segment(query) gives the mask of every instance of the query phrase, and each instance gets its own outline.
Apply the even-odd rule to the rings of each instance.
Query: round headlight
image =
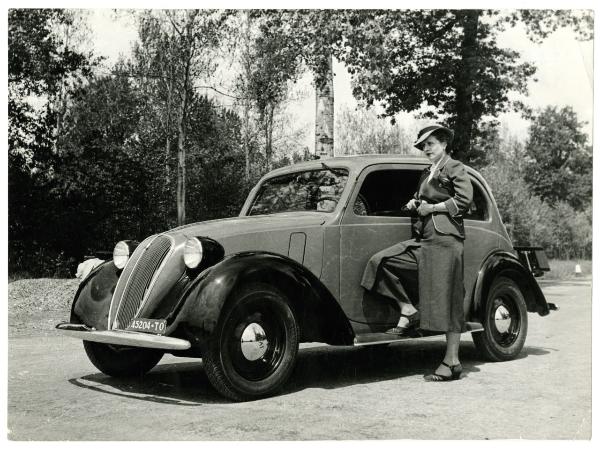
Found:
[[[129,245],[125,241],[121,241],[116,244],[113,253],[113,261],[115,266],[119,269],[123,269],[125,266],[130,256],[130,252]]]
[[[184,262],[187,268],[193,269],[197,268],[200,264],[202,260],[203,256],[203,248],[201,242],[196,238],[191,238],[187,240],[184,249]]]

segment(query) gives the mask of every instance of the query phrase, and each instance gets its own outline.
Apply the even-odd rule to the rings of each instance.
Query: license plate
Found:
[[[164,333],[167,327],[165,319],[157,319],[135,318],[130,323],[126,330],[129,330],[138,332],[142,332],[160,335]]]

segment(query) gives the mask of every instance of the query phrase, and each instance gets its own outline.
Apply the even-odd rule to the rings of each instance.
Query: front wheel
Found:
[[[223,395],[237,401],[254,399],[272,394],[284,384],[293,370],[298,350],[299,332],[295,317],[289,302],[283,293],[268,284],[252,284],[238,293],[222,317],[215,333],[203,355],[205,370],[212,385]]]
[[[159,362],[163,355],[162,351],[145,348],[137,348],[93,342],[84,340],[83,344],[87,355],[92,364],[102,372],[113,377],[128,377],[141,376],[152,369]]]
[[[523,295],[518,286],[513,280],[506,277],[499,277],[493,283],[488,294],[483,317],[483,331],[473,333],[472,338],[477,348],[486,359],[492,361],[506,361],[516,358],[524,346],[528,326],[526,305]]]

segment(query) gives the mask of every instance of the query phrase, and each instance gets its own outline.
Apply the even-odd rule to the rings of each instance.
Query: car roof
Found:
[[[355,170],[360,170],[367,166],[382,163],[403,163],[421,165],[430,163],[428,159],[420,155],[404,154],[363,154],[359,155],[336,156],[336,157],[301,162],[273,170],[269,173],[269,177],[284,174],[301,170],[306,170],[322,168],[322,163],[337,167],[343,166]]]
[[[338,156],[324,159],[316,159],[293,164],[273,170],[263,176],[262,180],[299,171],[321,169],[324,163],[329,166],[338,168],[343,167],[348,169],[357,173],[366,167],[375,164],[394,163],[399,164],[430,165],[431,163],[427,158],[419,154],[361,154],[355,155]],[[489,187],[479,172],[468,165],[464,164],[468,171],[472,174],[490,190]]]

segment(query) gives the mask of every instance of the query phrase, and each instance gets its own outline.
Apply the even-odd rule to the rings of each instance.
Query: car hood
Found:
[[[282,213],[266,215],[247,216],[213,220],[195,223],[173,229],[167,234],[182,234],[188,237],[194,237],[205,236],[218,240],[225,237],[282,230],[289,230],[322,225],[326,222],[327,214],[316,212],[294,212],[292,213]]]

